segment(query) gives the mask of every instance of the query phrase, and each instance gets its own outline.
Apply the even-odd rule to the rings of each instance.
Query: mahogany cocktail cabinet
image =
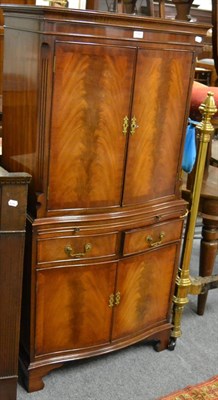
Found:
[[[204,25],[131,15],[30,6],[3,6],[5,22],[3,87],[3,166],[10,171],[24,171],[32,175],[29,193],[23,291],[20,362],[24,373],[27,390],[32,391],[43,388],[43,376],[66,361],[103,354],[146,339],[154,341],[158,350],[167,349],[172,329],[171,312],[186,203],[180,197],[181,162],[196,53],[200,48],[208,27]]]

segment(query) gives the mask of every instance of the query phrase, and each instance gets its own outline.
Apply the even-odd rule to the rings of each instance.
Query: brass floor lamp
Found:
[[[170,351],[174,349],[176,343],[176,339],[181,336],[181,323],[182,315],[185,305],[189,302],[188,295],[191,294],[196,295],[201,294],[204,290],[206,285],[208,290],[211,285],[218,287],[218,275],[202,278],[204,277],[190,277],[190,263],[192,251],[196,220],[197,219],[200,195],[204,172],[208,146],[212,136],[214,129],[211,123],[211,119],[217,110],[214,99],[214,94],[209,91],[206,100],[200,105],[199,110],[202,115],[202,120],[196,127],[199,138],[199,146],[196,164],[196,173],[188,207],[188,213],[183,247],[180,266],[176,280],[176,288],[173,300],[173,314],[172,318],[174,327],[172,331],[169,347]]]

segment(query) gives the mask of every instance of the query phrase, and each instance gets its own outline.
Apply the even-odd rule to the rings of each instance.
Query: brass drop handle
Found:
[[[129,124],[129,119],[126,115],[123,120],[123,135],[126,136],[128,130]]]
[[[71,245],[66,246],[64,249],[65,252],[69,257],[76,258],[84,257],[92,248],[92,247],[91,243],[88,243],[84,245],[84,252],[77,253],[73,253],[73,249]]]
[[[155,242],[153,241],[153,237],[149,235],[146,237],[146,241],[149,243],[150,247],[155,247],[163,243],[162,242],[162,241],[165,236],[165,232],[161,232],[159,235],[159,239],[161,239]]]
[[[139,126],[137,124],[136,118],[134,115],[131,120],[130,134],[133,136],[134,135],[136,130]]]
[[[189,213],[189,211],[187,208],[185,214],[181,215],[180,218],[181,219],[185,218]]]

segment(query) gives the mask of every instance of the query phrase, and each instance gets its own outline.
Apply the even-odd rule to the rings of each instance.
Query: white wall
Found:
[[[211,10],[212,8],[212,1],[210,0],[194,0],[193,4],[199,5],[199,8],[207,10]]]

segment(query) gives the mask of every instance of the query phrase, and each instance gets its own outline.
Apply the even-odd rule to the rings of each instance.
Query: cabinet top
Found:
[[[6,31],[10,29],[35,33],[43,35],[45,41],[45,36],[57,36],[71,39],[76,36],[84,37],[84,40],[88,37],[118,41],[122,39],[128,41],[132,44],[135,42],[141,43],[153,43],[160,46],[167,44],[181,48],[191,47],[193,49],[201,49],[203,45],[209,25],[170,19],[166,19],[131,15],[132,14],[117,13],[88,10],[79,10],[60,7],[37,6],[21,5],[5,5],[1,6],[4,13]]]
[[[210,24],[183,21],[171,19],[165,19],[157,17],[142,16],[138,16],[130,14],[98,11],[90,10],[83,10],[71,9],[63,7],[37,6],[2,4],[1,7],[3,10],[5,16],[10,16],[22,18],[30,18],[47,21],[56,21],[61,19],[64,22],[75,22],[110,25],[123,26],[160,31],[170,31],[180,33],[186,33],[198,35],[204,35],[210,27]]]

